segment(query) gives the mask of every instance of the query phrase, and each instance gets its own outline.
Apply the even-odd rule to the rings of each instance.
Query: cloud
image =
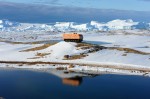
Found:
[[[46,4],[49,5],[63,5],[59,3],[59,0],[38,0],[32,3]]]
[[[129,18],[139,21],[139,20],[146,21],[150,21],[149,16],[150,18],[150,14],[149,12],[131,11],[118,10],[108,9],[100,9],[86,8],[72,7],[50,6],[36,5],[22,4],[16,3],[0,2],[0,19],[7,19],[5,18],[15,21],[23,22],[42,23],[48,23],[60,21],[67,21],[84,22],[88,22],[92,20],[100,21],[104,22],[105,21],[109,21],[115,19],[131,19]]]
[[[150,0],[138,0],[141,1],[150,1]]]
[[[59,0],[51,0],[51,3],[54,4],[58,3]]]

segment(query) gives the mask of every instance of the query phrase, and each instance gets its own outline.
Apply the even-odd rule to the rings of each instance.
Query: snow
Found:
[[[65,27],[67,28],[71,25],[69,24],[73,24],[73,22],[55,22],[57,23],[53,26],[60,28],[58,27]]]
[[[129,55],[128,53],[127,56],[123,56],[123,54],[126,54],[124,51],[110,50],[103,50],[96,53],[90,54],[88,55],[90,56],[85,57],[84,60],[87,61],[99,62],[106,63],[108,62],[112,64],[118,63],[122,64],[120,63],[125,64],[131,64],[138,65],[149,66],[150,62],[149,55],[145,55],[133,54],[130,53]]]
[[[4,23],[2,22],[4,21],[0,20],[0,24]]]
[[[145,52],[149,52],[150,54],[150,43],[149,41],[150,37],[148,36],[142,35],[144,36],[140,35],[142,36],[132,34],[128,35],[121,34],[117,35],[119,34],[114,35],[116,34],[111,35],[94,33],[92,34],[88,34],[84,35],[84,40],[86,41],[90,41],[90,43],[98,42],[100,42],[96,44],[107,46],[105,47],[117,47],[130,48],[138,50]]]
[[[95,21],[91,21],[91,23],[83,23],[81,24],[73,22],[58,22],[54,24],[37,24],[21,23],[11,22],[7,20],[6,21],[0,20],[0,29],[1,27],[0,34],[0,61],[34,61],[53,62],[57,62],[80,63],[95,64],[119,66],[141,67],[145,67],[150,68],[150,34],[149,30],[145,30],[135,29],[136,28],[143,28],[142,25],[145,28],[148,28],[150,24],[148,23],[135,22],[132,20],[121,20],[117,19],[109,22],[103,23]],[[79,33],[83,34],[84,38],[84,42],[101,45],[102,46],[109,47],[113,47],[128,48],[147,53],[147,55],[145,55],[134,53],[127,53],[124,51],[106,49],[98,51],[99,52],[89,53],[88,56],[81,58],[83,59],[71,60],[63,60],[65,54],[66,55],[81,55],[79,54],[87,51],[83,49],[77,49],[76,45],[78,44],[76,43],[70,42],[66,42],[62,41],[62,32],[57,31],[61,30],[65,32],[72,31],[76,31]],[[38,47],[46,43],[52,43],[52,40],[57,43],[47,48],[35,51],[25,52],[21,51],[28,49]],[[48,55],[39,58],[35,58],[37,53],[47,53]],[[26,42],[28,44],[14,44],[10,42],[20,42],[24,43]],[[101,30],[105,30],[107,31],[99,32],[101,31],[96,31],[94,29]],[[34,44],[34,42],[39,42],[38,44]],[[95,68],[93,68],[93,70],[98,70]]]
[[[71,25],[75,22],[56,22],[56,23],[53,28],[53,30],[58,30],[62,31],[69,30]]]
[[[97,31],[101,30],[102,31],[119,30],[123,30],[140,29],[145,29],[149,30],[150,28],[150,24],[147,22],[135,22],[131,19],[124,20],[116,19],[117,20],[113,20],[108,22],[104,22],[92,21],[88,23],[84,23],[68,22],[60,22],[45,24],[36,24],[22,23],[14,22],[7,20],[0,20],[0,26],[1,24],[0,28],[2,28],[2,31],[14,31],[16,32],[29,31],[33,30],[31,31],[64,31],[62,32],[69,31]]]
[[[85,51],[86,50],[80,50],[76,48],[76,43],[70,42],[58,41],[58,43],[47,48],[42,50],[30,52],[21,52],[19,51],[31,48],[32,48],[43,45],[44,44],[33,44],[35,45],[29,44],[15,44],[15,45],[7,43],[0,43],[0,56],[1,54],[0,60],[12,60],[31,61],[64,61],[66,60],[62,60],[65,54],[66,55],[77,55]],[[92,32],[86,33],[82,33],[84,36],[84,42],[86,42],[100,45],[108,47],[118,47],[129,48],[137,50],[148,53],[150,53],[150,43],[149,36],[143,35],[137,35],[133,33],[132,35],[127,35],[123,33],[121,35],[121,30],[118,35],[118,33],[114,34],[116,32],[113,32],[113,34],[105,32],[103,33],[98,33]],[[127,53],[123,52],[125,51],[111,50],[102,50],[102,51],[91,54],[90,55],[82,59],[77,60],[80,61],[84,61],[103,62],[109,62],[113,64],[115,63],[130,64],[136,65],[149,66],[150,64],[149,60],[150,56],[150,55],[142,55],[133,53],[129,53],[125,56],[122,55]],[[29,41],[33,41],[44,40],[42,41],[48,40],[51,38],[56,39],[57,35],[60,40],[61,40],[61,38],[62,34],[52,34],[52,35],[45,33],[27,33],[23,34],[21,33],[19,34],[15,33],[15,35],[12,33],[6,32],[8,33],[3,32],[0,37],[3,38],[5,37],[5,40],[9,40],[9,35],[12,39],[12,41],[16,41],[17,40],[25,42]],[[44,57],[37,59],[31,59],[31,58],[35,57],[37,53],[50,53],[50,54]],[[31,37],[35,38],[37,39],[30,40]],[[21,37],[26,37],[24,38]]]
[[[0,29],[3,28],[3,25],[0,25]]]
[[[146,72],[142,72],[134,70],[135,71],[129,70],[124,70],[112,68],[106,68],[100,67],[90,66],[74,65],[74,68],[69,68],[69,66],[67,65],[57,65],[53,66],[48,64],[48,65],[45,64],[44,66],[39,64],[38,65],[34,65],[30,66],[25,64],[20,65],[22,66],[14,64],[9,65],[9,64],[2,63],[1,65],[0,63],[0,68],[7,68],[5,67],[9,68],[22,69],[35,70],[47,72],[62,78],[69,78],[79,76],[89,76],[86,74],[109,74],[107,73],[116,74],[132,75],[142,75],[150,77],[150,73]],[[64,73],[64,71],[59,71],[55,69],[59,68],[62,67],[60,68],[65,68],[69,71],[74,71],[74,72],[68,75],[69,74]],[[77,73],[81,73],[82,74],[77,74]]]
[[[39,46],[39,44],[37,45],[21,44],[14,45],[12,44],[4,43],[0,43],[0,60],[7,61],[5,60],[9,61],[14,60],[22,61],[26,61],[27,59],[28,58],[33,56],[34,54],[35,53],[27,52],[29,53],[25,52],[20,52],[20,51],[31,48],[38,46]]]
[[[33,45],[29,44],[15,44],[15,46],[12,44],[4,43],[0,43],[1,44],[0,47],[0,56],[1,54],[0,60],[7,61],[55,61],[59,60],[61,61],[64,57],[64,55],[74,55],[79,54],[85,50],[77,50],[76,45],[76,43],[66,42],[62,41],[58,43],[47,48],[37,51],[23,52],[23,50],[24,50],[37,47],[42,45],[44,44],[37,44]],[[50,54],[44,57],[42,57],[35,59],[31,59],[37,56],[35,55],[38,53],[45,53]]]
[[[138,25],[138,22],[133,22],[133,20],[129,19],[128,20],[124,20],[116,19],[117,20],[113,20],[109,22],[105,23],[100,23],[96,21],[91,21],[89,25],[89,23],[81,24],[76,24],[73,22],[55,22],[57,23],[53,26],[57,27],[57,29],[62,30],[67,30],[74,29],[79,31],[84,30],[82,31],[92,30],[96,30],[94,29],[101,30],[118,30],[123,29],[127,30],[128,29],[132,29],[132,26],[134,26]]]
[[[117,19],[119,20],[115,20],[108,22],[106,26],[108,26],[108,28],[110,28],[112,30],[127,29],[132,29],[133,24],[134,25],[137,25],[139,23],[137,22],[133,22],[131,19],[130,21],[126,20],[121,20]]]
[[[90,29],[89,26],[90,28],[89,24],[79,24],[77,25],[71,25],[71,29],[72,28],[79,31],[79,30],[81,31],[84,30],[82,31],[86,30],[85,31]]]
[[[39,52],[50,52],[51,53],[50,56],[54,58],[63,59],[64,55],[70,55],[75,54],[79,52],[80,51],[76,50],[75,45],[77,44],[73,43],[70,43],[62,41],[58,43],[45,49],[42,51]]]
[[[138,22],[133,22],[133,20],[129,19],[128,20],[124,20],[116,19],[117,20],[113,20],[106,23],[100,23],[96,21],[91,21],[91,25],[95,26],[95,28],[97,28],[99,30],[108,30],[106,29],[111,30],[121,30],[119,29],[124,30],[128,30],[129,28],[129,30],[133,28],[131,27],[138,24]]]
[[[7,41],[16,41],[29,42],[42,41],[41,44],[37,45],[27,44],[15,44],[15,46],[12,44],[6,43],[4,44],[1,42],[0,50],[1,60],[18,60],[37,61],[35,60],[42,61],[58,61],[56,60],[62,61],[64,55],[70,55],[79,54],[85,51],[83,50],[79,50],[75,47],[76,43],[65,42],[61,41],[61,38],[62,34],[56,33],[57,34],[45,33],[41,32],[41,33],[36,32],[32,33],[25,32],[17,33],[6,32],[2,32],[0,36],[2,38]],[[150,41],[149,39],[150,37],[144,34],[142,35],[145,31],[140,31],[140,36],[139,34],[138,36],[139,32],[135,30],[131,31],[125,31],[129,33],[128,35],[123,33],[124,31],[113,31],[112,33],[106,32],[102,33],[90,32],[81,32],[84,36],[84,42],[86,42],[100,45],[108,47],[118,47],[129,48],[148,53],[150,53]],[[148,55],[141,55],[129,53],[128,52],[127,56],[121,56],[125,53],[120,51],[114,50],[116,51],[110,50],[103,50],[105,51],[98,52],[92,55],[93,54],[91,54],[80,61],[85,60],[90,61],[90,60],[102,62],[110,62],[114,63],[133,64],[137,65],[139,64],[144,66],[148,66],[150,64],[149,60],[150,56]],[[53,42],[49,40],[56,40],[54,39],[58,39],[58,43],[45,49],[38,51],[32,52],[28,52],[29,54],[28,56],[26,52],[19,52],[19,51],[27,49],[31,47],[39,46],[43,44],[44,43]],[[37,59],[29,59],[35,57],[36,53],[49,53],[51,54],[43,58]],[[113,56],[116,58],[111,58]],[[94,57],[95,55],[96,59]],[[139,61],[142,60],[144,61]]]

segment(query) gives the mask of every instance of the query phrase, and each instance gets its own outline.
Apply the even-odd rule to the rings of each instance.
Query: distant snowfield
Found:
[[[98,43],[102,45],[114,47],[119,47],[130,48],[146,52],[150,53],[150,36],[144,35],[137,35],[138,33],[137,34],[133,34],[129,32],[130,34],[127,35],[123,33],[117,34],[112,34],[111,36],[110,32],[108,35],[107,33],[105,34],[101,33],[97,34],[99,33],[95,34],[97,33],[91,34],[86,34],[84,39],[85,41],[89,41],[93,43],[97,43],[98,45]]]

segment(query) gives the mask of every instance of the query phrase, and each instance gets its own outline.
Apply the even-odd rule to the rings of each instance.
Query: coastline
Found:
[[[51,69],[64,70],[76,72],[87,73],[91,72],[89,73],[99,74],[101,72],[116,74],[134,75],[137,75],[146,76],[150,77],[150,69],[149,67],[133,65],[125,64],[118,64],[102,63],[92,63],[88,62],[84,63],[85,62],[81,63],[83,62],[78,63],[68,62],[47,62],[37,61],[33,62],[17,61],[0,61],[0,68],[8,68],[25,69],[38,69],[36,70],[45,69]]]

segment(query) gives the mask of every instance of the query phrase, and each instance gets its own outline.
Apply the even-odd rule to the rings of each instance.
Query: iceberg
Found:
[[[6,19],[4,20],[0,20],[0,29],[4,31],[16,31],[14,32],[19,31],[19,32],[24,31],[32,31],[30,30],[35,31],[64,31],[62,32],[69,31],[102,31],[119,30],[127,30],[140,29],[144,29],[149,30],[150,28],[150,23],[146,22],[135,22],[131,19],[124,20],[118,19],[107,22],[104,22],[92,21],[88,23],[84,23],[70,22],[60,22],[45,24],[40,24],[26,23],[22,23],[10,21]]]

